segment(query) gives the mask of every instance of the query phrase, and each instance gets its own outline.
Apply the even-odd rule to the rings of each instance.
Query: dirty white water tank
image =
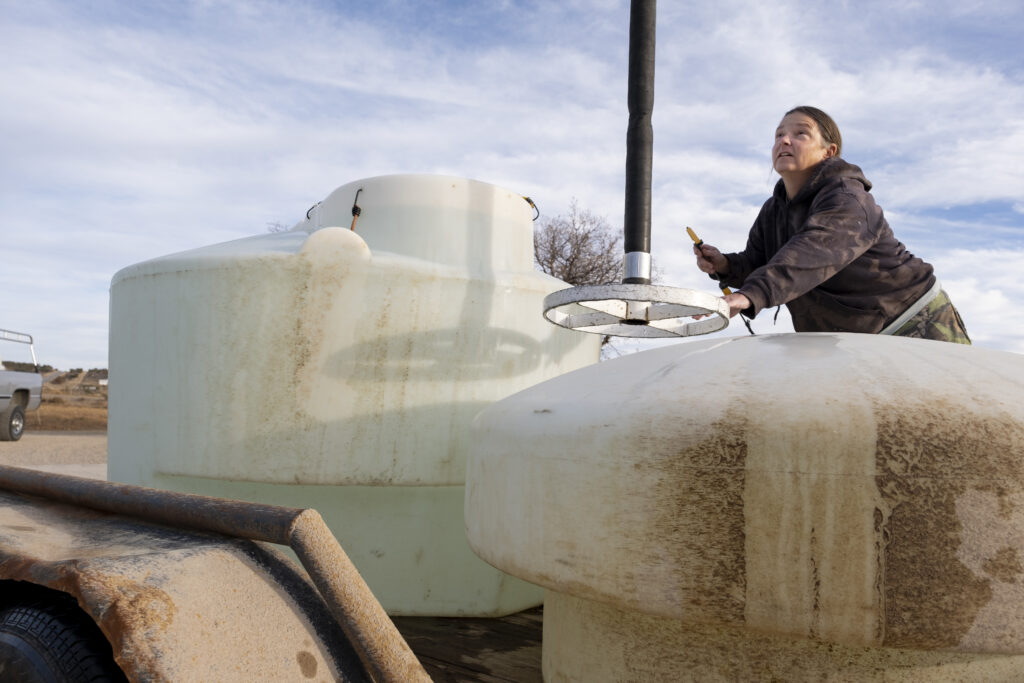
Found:
[[[791,334],[698,341],[639,353],[561,376],[496,403],[478,415],[467,471],[466,524],[471,545],[487,562],[545,587],[544,672],[547,681],[640,680],[1019,680],[1024,666],[1024,356],[940,342],[858,334]]]
[[[496,614],[540,603],[540,590],[491,568],[473,555],[465,540],[462,511],[468,428],[474,414],[490,403],[540,381],[596,361],[599,339],[554,328],[541,317],[542,298],[565,284],[533,270],[531,209],[521,196],[485,183],[451,177],[406,175],[371,178],[340,187],[287,232],[260,235],[159,258],[117,272],[111,285],[109,478],[116,481],[319,510],[385,607],[393,614]],[[354,231],[349,231],[356,192],[361,212]]]

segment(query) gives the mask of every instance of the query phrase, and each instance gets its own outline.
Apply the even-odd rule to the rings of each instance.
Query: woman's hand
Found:
[[[735,292],[721,297],[729,305],[729,319],[752,305],[749,299],[743,294],[739,292]],[[700,320],[709,316],[711,314],[698,314],[690,317],[694,320]]]
[[[728,261],[718,249],[708,244],[703,244],[700,246],[693,245],[694,254],[697,256],[697,267],[703,272],[710,274],[725,274],[728,270]]]
[[[750,307],[752,304],[746,296],[740,292],[734,292],[723,297],[725,301],[729,306],[729,317],[732,318],[738,313]]]

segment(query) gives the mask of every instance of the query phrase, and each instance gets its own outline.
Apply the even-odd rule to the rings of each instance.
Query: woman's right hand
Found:
[[[728,269],[728,261],[718,249],[708,244],[703,244],[700,246],[693,245],[694,254],[697,256],[697,267],[703,272],[710,274],[725,274]]]

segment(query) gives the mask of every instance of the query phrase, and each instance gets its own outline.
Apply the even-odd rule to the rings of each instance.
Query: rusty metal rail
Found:
[[[178,528],[185,528],[288,546],[293,550],[351,643],[367,671],[375,681],[397,683],[431,680],[423,667],[316,510],[283,507],[175,492],[0,465],[0,489],[38,496],[46,499]]]

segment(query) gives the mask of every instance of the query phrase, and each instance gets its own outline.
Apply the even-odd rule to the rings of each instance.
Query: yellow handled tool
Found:
[[[695,244],[695,246],[699,247],[703,244],[703,240],[700,239],[693,230],[692,228],[686,226],[686,231]]]
[[[701,247],[703,244],[703,242],[690,227],[686,227],[686,231],[695,244],[697,248]],[[724,295],[730,294],[731,290],[726,286],[723,283],[719,282],[719,286]]]

